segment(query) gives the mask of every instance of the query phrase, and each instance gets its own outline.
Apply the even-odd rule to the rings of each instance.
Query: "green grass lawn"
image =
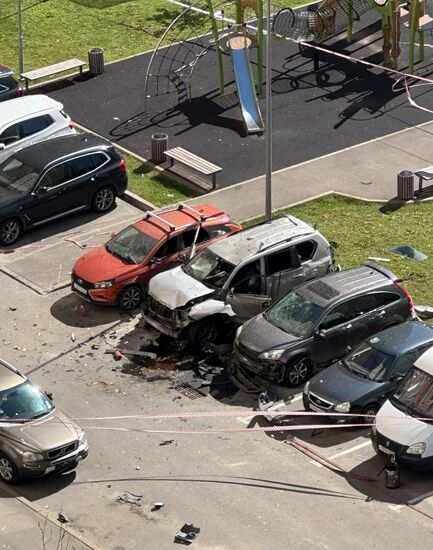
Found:
[[[433,306],[433,245],[430,228],[433,217],[433,202],[406,204],[401,208],[387,214],[381,212],[382,205],[375,203],[369,203],[336,196],[329,196],[298,206],[277,212],[276,216],[289,213],[317,226],[329,241],[336,241],[336,260],[343,267],[357,266],[367,261],[369,256],[388,258],[391,262],[379,264],[391,270],[401,277],[414,299],[415,303]],[[409,259],[387,252],[388,247],[400,244],[409,244],[427,255],[428,259],[422,262]]]
[[[144,164],[134,157],[121,152],[126,161],[128,170],[128,189],[141,197],[157,206],[163,206],[197,196],[197,193],[179,184],[158,170],[150,168],[147,164]]]

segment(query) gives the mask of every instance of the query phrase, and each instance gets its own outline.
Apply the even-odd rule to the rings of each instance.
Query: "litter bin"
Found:
[[[159,164],[165,161],[164,153],[168,148],[168,135],[164,133],[156,133],[151,136],[151,161],[155,164]]]
[[[411,200],[414,195],[414,172],[407,170],[403,170],[398,173],[397,178],[397,198],[401,200]]]
[[[88,57],[89,73],[96,75],[103,74],[105,71],[104,56],[104,52],[102,48],[93,48],[88,51]]]

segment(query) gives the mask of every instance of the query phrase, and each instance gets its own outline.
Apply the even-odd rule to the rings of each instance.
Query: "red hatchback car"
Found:
[[[125,228],[105,244],[93,249],[77,260],[72,271],[72,290],[81,297],[96,304],[119,305],[122,310],[131,310],[137,308],[143,300],[143,291],[147,286],[151,277],[160,272],[174,267],[183,261],[188,255],[197,251],[214,241],[239,231],[242,227],[237,223],[232,221],[228,215],[212,205],[196,205],[192,207],[181,203],[175,207],[154,213],[148,211],[144,218]]]

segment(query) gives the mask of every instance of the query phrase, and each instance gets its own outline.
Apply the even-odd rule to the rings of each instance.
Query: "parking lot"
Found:
[[[250,412],[257,406],[257,397],[237,391],[223,374],[224,361],[207,354],[197,357],[174,352],[163,343],[150,347],[158,356],[154,361],[128,355],[116,362],[111,354],[116,348],[137,350],[155,337],[150,330],[140,327],[138,315],[121,314],[117,309],[86,306],[87,316],[80,316],[81,301],[68,289],[68,273],[75,259],[89,247],[103,241],[127,222],[140,216],[140,212],[120,201],[116,210],[96,219],[89,214],[69,219],[28,234],[19,248],[0,256],[0,294],[2,355],[47,390],[53,392],[56,405],[78,421],[88,434],[90,454],[75,472],[28,482],[12,490],[29,506],[39,524],[47,517],[55,522],[59,511],[69,517],[68,530],[92,548],[131,549],[172,547],[175,534],[185,522],[202,528],[193,545],[208,549],[255,548],[284,547],[347,548],[347,533],[351,534],[351,548],[381,548],[384,540],[396,547],[426,548],[433,531],[432,510],[433,477],[402,471],[402,488],[392,491],[384,488],[383,460],[375,456],[366,429],[337,428],[332,430],[256,431],[252,428],[270,425]],[[125,491],[141,496],[141,506],[117,500]],[[302,410],[299,390],[284,393],[293,396],[288,410]],[[0,520],[0,533],[6,537],[14,524]],[[296,417],[293,425],[319,423],[318,419]],[[6,548],[21,549],[19,540],[9,536]],[[149,419],[126,418],[111,420],[105,417],[155,415]],[[190,416],[205,411],[232,416]],[[336,471],[323,463],[326,458],[344,471]],[[157,500],[165,504],[159,511],[150,511]],[[163,418],[164,413],[174,413],[178,418]],[[11,499],[10,494],[0,494],[0,498]],[[286,444],[292,434],[295,440]]]

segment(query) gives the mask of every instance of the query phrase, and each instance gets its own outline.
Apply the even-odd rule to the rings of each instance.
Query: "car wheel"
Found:
[[[220,333],[220,328],[218,323],[214,320],[204,320],[196,323],[191,326],[189,330],[189,340],[193,349],[196,351],[200,351],[207,347],[210,343],[216,343]]]
[[[0,452],[0,476],[1,480],[8,484],[16,484],[20,481],[20,477],[18,471],[14,462],[8,457]]]
[[[4,246],[9,246],[14,244],[18,240],[21,235],[22,231],[22,227],[18,219],[12,218],[2,223],[0,227],[0,244]]]
[[[106,212],[112,208],[115,202],[116,196],[114,191],[112,187],[101,187],[95,194],[92,201],[92,209],[97,212],[100,213]]]
[[[133,285],[135,286],[129,286],[124,288],[121,293],[119,299],[119,304],[120,308],[124,311],[130,311],[135,309],[139,307],[143,300],[143,292],[139,286]]]
[[[311,377],[312,371],[312,364],[311,360],[307,357],[299,357],[289,363],[286,367],[285,376],[284,380],[286,385],[290,387],[295,387],[300,385],[304,383]]]
[[[379,408],[378,404],[372,403],[362,409],[362,414],[365,415],[371,415],[369,416],[363,416],[361,417],[361,421],[367,424],[372,424],[374,420],[373,416],[376,416],[379,410]]]

